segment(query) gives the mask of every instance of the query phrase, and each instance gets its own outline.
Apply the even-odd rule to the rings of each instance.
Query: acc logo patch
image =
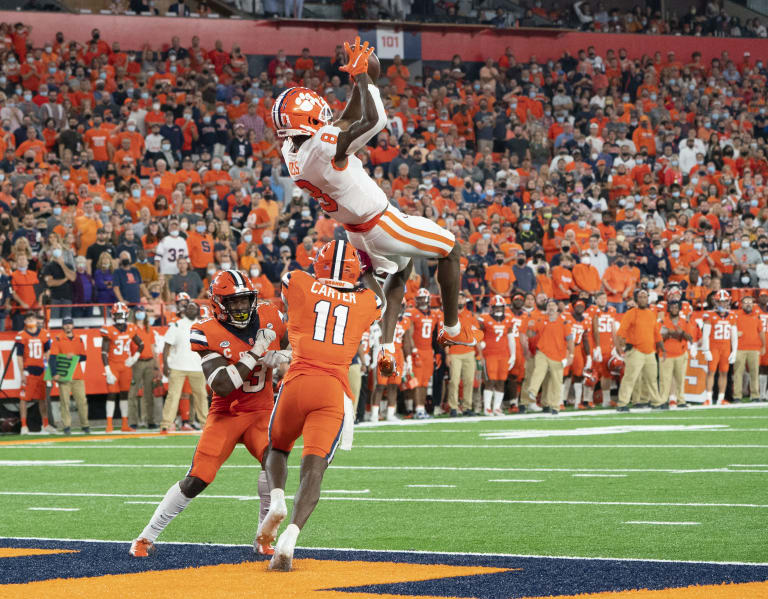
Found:
[[[220,347],[225,348],[229,347],[230,346],[230,342],[225,340],[220,343]]]
[[[128,556],[129,542],[117,542],[0,538],[0,598],[99,597],[106,599],[125,597],[126,587],[176,589],[188,597],[214,599],[251,596],[257,586],[263,599],[284,599],[287,587],[301,599],[370,599],[399,597],[403,599],[436,598],[498,599],[525,598],[573,599],[574,595],[589,594],[590,599],[613,599],[639,597],[650,599],[690,599],[694,596],[719,599],[768,597],[768,565],[604,559],[532,557],[508,555],[445,554],[355,550],[297,549],[292,573],[267,572],[267,562],[253,555],[252,545],[218,545],[183,543],[158,544],[158,553],[144,560]],[[189,568],[196,568],[191,578]]]
[[[272,329],[274,328],[272,323],[267,323],[266,328],[268,329]]]

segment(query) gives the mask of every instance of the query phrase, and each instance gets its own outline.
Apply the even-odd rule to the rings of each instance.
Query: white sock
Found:
[[[271,502],[271,495],[269,491],[269,487],[265,470],[261,470],[258,479],[258,492],[260,500],[259,518],[258,521],[260,525],[269,509]]]
[[[766,393],[768,390],[768,375],[759,375],[759,386],[760,392],[759,396],[762,400],[766,398]]]
[[[156,509],[150,521],[141,534],[140,537],[148,540],[154,542],[167,525],[180,513],[184,510],[191,500],[182,493],[179,483],[175,483],[168,491]]]
[[[60,403],[62,400],[58,401],[52,401],[50,402],[52,417],[50,424],[55,426],[57,422],[61,422],[61,405]]]
[[[503,391],[493,391],[493,410],[500,410],[503,401],[504,393]]]
[[[595,388],[591,386],[586,386],[584,389],[584,398],[585,402],[590,403],[594,402],[593,401]]]
[[[394,342],[390,342],[392,343],[385,343],[381,346],[383,350],[393,354],[395,353],[395,346]]]
[[[116,402],[113,400],[107,400],[106,405],[106,416],[111,419],[114,415]]]
[[[372,406],[371,407],[371,421],[374,422],[378,422],[379,418],[379,412],[380,410],[379,405],[374,405]]]
[[[569,394],[572,381],[570,377],[563,381],[561,404],[565,404]]]
[[[386,416],[388,419],[393,418],[395,417],[395,413],[396,407],[394,406],[388,406],[386,410]]]
[[[407,399],[404,401],[405,407],[407,412],[412,412],[413,410],[413,399]]]
[[[276,488],[270,491],[270,495],[271,503],[279,504],[280,502],[285,503],[284,489]]]
[[[575,406],[579,406],[582,400],[583,390],[583,383],[579,382],[574,382],[573,384],[574,398],[574,402]]]
[[[292,523],[290,523],[279,537],[276,550],[280,550],[283,553],[290,553],[292,554],[295,547],[300,530],[298,526]]]
[[[485,389],[483,392],[483,407],[486,412],[490,410],[491,408],[494,391],[490,389]]]
[[[455,325],[451,326],[444,325],[444,327],[443,327],[445,331],[448,336],[455,336],[459,334],[461,329],[460,324],[457,322]]]
[[[128,415],[128,400],[126,399],[123,399],[119,400],[119,405],[121,414],[121,418],[126,419],[127,419]]]
[[[722,403],[724,400],[725,393],[719,393],[718,396],[717,402],[720,403]]]
[[[422,414],[426,413],[425,406],[421,405],[417,406],[416,407],[416,413],[421,414]]]

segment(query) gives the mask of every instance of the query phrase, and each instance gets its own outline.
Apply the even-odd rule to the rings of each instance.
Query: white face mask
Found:
[[[260,270],[257,268],[252,268],[250,271],[250,275],[252,278],[256,278],[259,277],[260,273]]]
[[[231,264],[226,262],[220,264],[222,270],[228,270],[231,268]]]
[[[273,238],[270,236],[265,235],[265,236],[262,237],[262,240],[265,245],[268,245],[272,243]]]

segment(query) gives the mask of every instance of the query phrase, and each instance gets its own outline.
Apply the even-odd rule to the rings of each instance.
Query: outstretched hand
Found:
[[[367,73],[368,67],[368,58],[374,51],[374,47],[369,45],[367,41],[361,46],[360,43],[360,37],[356,35],[354,46],[350,46],[348,42],[344,42],[344,48],[348,58],[348,63],[339,69],[346,72],[354,78],[355,76],[363,73]]]

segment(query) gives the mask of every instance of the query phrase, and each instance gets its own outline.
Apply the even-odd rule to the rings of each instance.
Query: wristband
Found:
[[[239,361],[239,363],[245,366],[250,370],[253,370],[256,366],[258,362],[256,357],[249,351],[243,354]]]

